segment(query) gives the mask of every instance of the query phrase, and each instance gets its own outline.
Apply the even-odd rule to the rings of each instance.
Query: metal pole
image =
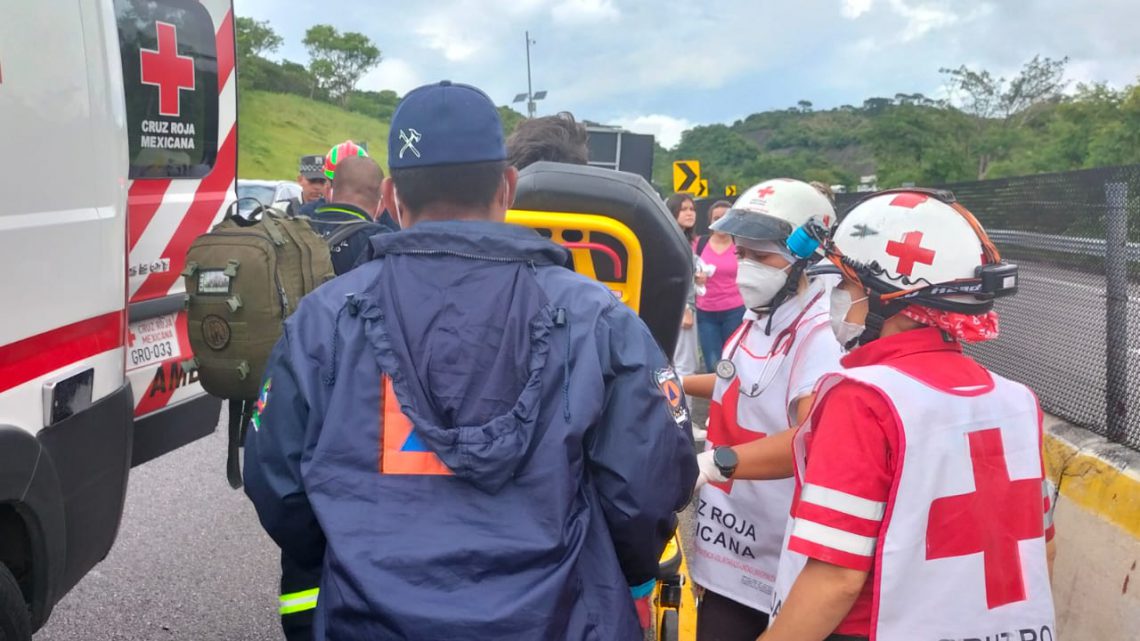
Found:
[[[1128,215],[1128,185],[1124,181],[1105,184],[1106,208],[1106,250],[1105,257],[1106,291],[1106,394],[1107,438],[1115,442],[1123,442],[1126,432],[1128,413],[1128,261],[1127,257]]]
[[[528,114],[530,118],[534,118],[535,114],[535,103],[533,99],[533,94],[531,74],[530,48],[531,40],[529,37],[529,31],[525,31],[526,41],[527,70],[528,80],[528,90],[527,95],[528,103]]]

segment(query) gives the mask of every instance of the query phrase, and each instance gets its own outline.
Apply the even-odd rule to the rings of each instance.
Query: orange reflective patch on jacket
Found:
[[[386,374],[382,379],[380,424],[380,453],[379,470],[381,474],[396,475],[454,475],[439,458],[439,457],[426,446],[413,429],[411,421],[403,413],[395,394],[391,379]]]

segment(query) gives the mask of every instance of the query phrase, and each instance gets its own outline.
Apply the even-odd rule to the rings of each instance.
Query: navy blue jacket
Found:
[[[263,396],[246,441],[246,488],[268,533],[288,554],[302,562],[324,564],[316,622],[316,639],[640,640],[630,588],[654,579],[660,555],[697,476],[689,418],[678,380],[644,324],[605,287],[565,268],[569,254],[525,227],[483,222],[428,222],[399,233],[371,237],[373,260],[309,293],[289,320],[268,365]]]
[[[364,222],[368,225],[360,225],[360,230],[352,234],[334,247],[329,247],[335,275],[339,275],[349,272],[357,263],[359,258],[368,251],[370,237],[376,234],[399,230],[373,221],[363,210],[356,206],[344,203],[325,203],[312,209],[310,216],[314,230],[323,236],[328,238],[345,224],[350,224]]]
[[[327,204],[327,200],[322,197],[317,199],[300,205],[296,213],[302,216],[312,217],[316,209]]]

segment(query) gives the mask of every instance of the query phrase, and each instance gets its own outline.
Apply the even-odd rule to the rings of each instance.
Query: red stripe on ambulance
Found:
[[[226,83],[234,68],[234,28],[232,11],[228,11],[217,32],[216,44],[218,71],[218,92],[222,92]]]
[[[149,179],[145,180],[134,180],[129,188],[128,201],[130,205],[130,214],[128,218],[128,249],[133,250],[147,227],[163,203],[164,196],[171,183],[170,179]]]
[[[218,157],[212,172],[202,180],[192,203],[170,241],[160,255],[170,259],[170,271],[150,274],[131,300],[143,300],[165,295],[181,274],[188,248],[197,237],[208,230],[226,199],[229,187],[233,183],[236,166],[236,128],[232,128],[220,148]]]
[[[74,363],[123,346],[125,330],[125,312],[120,310],[57,328],[0,347],[0,393]]]

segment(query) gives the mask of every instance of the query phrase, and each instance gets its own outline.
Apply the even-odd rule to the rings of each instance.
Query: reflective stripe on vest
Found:
[[[319,592],[319,587],[307,590],[288,594],[284,594],[279,597],[279,613],[282,615],[287,615],[314,609],[317,604]]]
[[[909,641],[913,639],[1056,639],[1054,611],[1046,562],[1042,496],[1044,475],[1036,399],[1026,387],[993,374],[993,389],[942,391],[886,365],[869,365],[822,378],[817,387],[817,398],[826,398],[828,391],[843,380],[852,380],[879,391],[894,409],[901,432],[892,493],[887,505],[803,484],[799,500],[867,520],[883,519],[877,540],[829,528],[805,518],[796,518],[789,534],[801,537],[801,525],[810,524],[801,538],[851,554],[875,558],[872,589],[876,592],[869,636],[880,641]],[[788,593],[807,557],[788,550],[786,541],[777,580],[777,604]],[[810,422],[796,434],[796,479],[804,480],[806,441],[812,426]]]
[[[331,213],[340,213],[352,216],[366,222],[374,222],[359,212],[332,206],[325,206],[315,209],[314,214]]]

